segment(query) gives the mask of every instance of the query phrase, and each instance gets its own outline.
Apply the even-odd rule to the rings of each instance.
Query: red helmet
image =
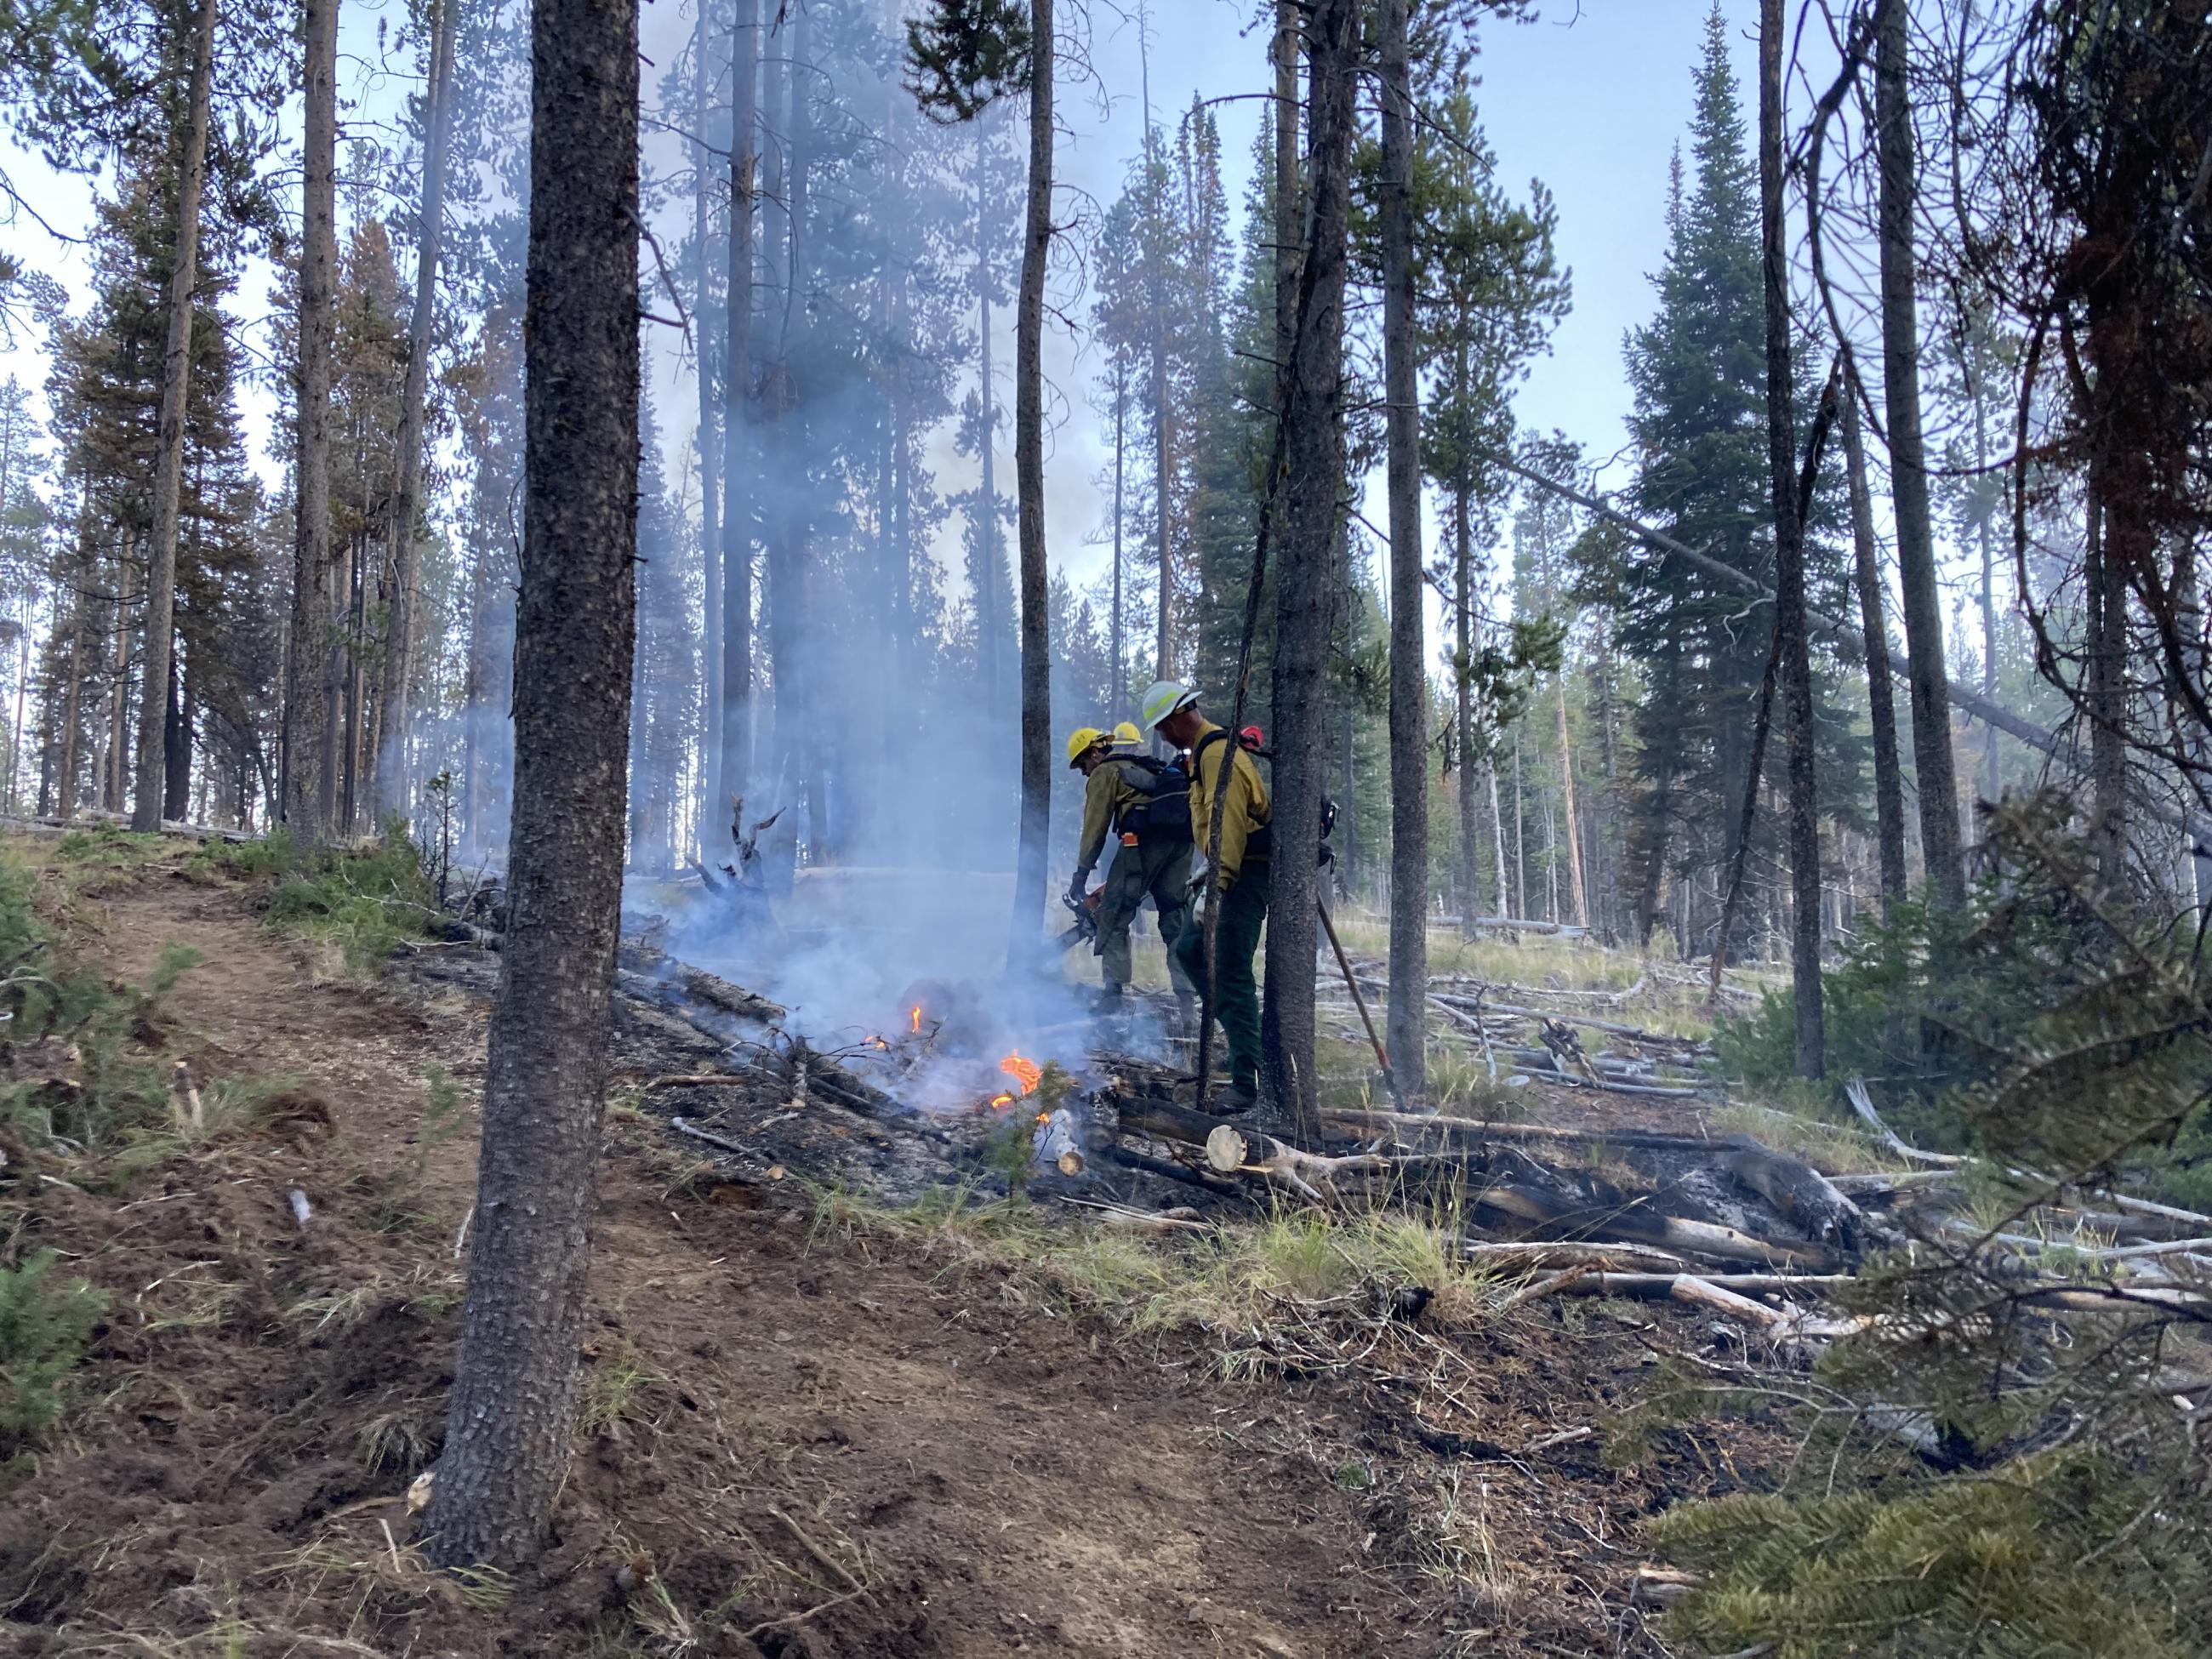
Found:
[[[1264,745],[1265,739],[1263,731],[1256,723],[1242,727],[1237,735],[1240,744],[1248,750],[1257,750]]]

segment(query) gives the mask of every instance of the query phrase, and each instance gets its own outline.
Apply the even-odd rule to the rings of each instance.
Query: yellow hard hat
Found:
[[[1114,742],[1119,745],[1140,745],[1143,741],[1142,735],[1134,723],[1126,720],[1116,724],[1112,734]]]
[[[1082,757],[1094,747],[1109,741],[1107,734],[1097,728],[1084,726],[1077,729],[1071,733],[1067,741],[1068,764],[1072,768],[1077,765]]]

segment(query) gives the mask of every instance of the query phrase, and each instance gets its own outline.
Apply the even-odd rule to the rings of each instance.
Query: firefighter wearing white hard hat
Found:
[[[1162,679],[1147,690],[1141,717],[1163,739],[1191,755],[1189,797],[1192,837],[1197,858],[1204,860],[1212,846],[1213,808],[1224,764],[1231,768],[1222,809],[1218,851],[1197,883],[1209,902],[1217,904],[1215,1012],[1227,1038],[1231,1078],[1230,1109],[1248,1109],[1257,1103],[1261,1049],[1261,1017],[1255,962],[1268,903],[1273,802],[1254,755],[1226,730],[1203,719],[1195,690],[1181,682]],[[1194,984],[1204,984],[1205,951],[1200,910],[1194,905],[1170,953]]]
[[[1171,947],[1182,931],[1187,908],[1190,855],[1186,774],[1133,750],[1142,737],[1126,721],[1110,735],[1085,726],[1070,736],[1071,763],[1086,775],[1085,803],[1077,863],[1068,893],[1082,903],[1088,881],[1111,833],[1116,844],[1100,899],[1094,951],[1102,959],[1102,1008],[1117,1008],[1133,972],[1130,933],[1132,924],[1147,896],[1155,902],[1163,941]],[[1179,997],[1189,997],[1192,989],[1170,951],[1169,974]]]

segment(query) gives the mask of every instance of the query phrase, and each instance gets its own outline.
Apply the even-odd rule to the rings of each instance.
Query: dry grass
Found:
[[[871,1239],[897,1239],[952,1260],[1007,1270],[1022,1294],[1042,1287],[1077,1311],[1098,1315],[1136,1334],[1191,1328],[1243,1337],[1285,1318],[1333,1310],[1359,1316],[1373,1313],[1396,1289],[1420,1286],[1433,1293],[1424,1318],[1446,1323],[1470,1323],[1483,1316],[1490,1277],[1458,1259],[1457,1244],[1466,1231],[1455,1212],[1443,1208],[1383,1206],[1352,1213],[1282,1206],[1255,1221],[1228,1224],[1203,1234],[1147,1235],[1103,1224],[1065,1224],[1020,1201],[977,1201],[972,1192],[957,1190],[925,1206],[894,1209],[847,1193],[824,1193],[817,1202],[813,1238],[816,1246],[864,1245]]]
[[[1832,1175],[1882,1173],[1913,1168],[1856,1126],[1832,1121],[1807,1109],[1796,1109],[1736,1100],[1712,1107],[1707,1118],[1711,1128],[1723,1133],[1747,1135],[1774,1149],[1796,1156],[1822,1171]]]

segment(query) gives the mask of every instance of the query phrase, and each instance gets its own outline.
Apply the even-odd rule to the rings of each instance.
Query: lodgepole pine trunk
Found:
[[[721,468],[719,792],[712,797],[714,818],[718,821],[724,796],[747,793],[751,750],[752,616],[752,545],[737,489],[748,460],[752,372],[759,36],[758,0],[737,0],[732,32],[732,133],[730,169],[731,217]],[[714,558],[708,551],[708,611],[717,609],[713,601]]]
[[[1453,488],[1455,649],[1455,705],[1457,758],[1456,788],[1460,833],[1459,882],[1462,896],[1462,932],[1473,939],[1479,931],[1478,783],[1474,766],[1474,708],[1470,665],[1472,662],[1472,593],[1471,488],[1463,475]],[[1467,373],[1467,345],[1463,336],[1457,349],[1455,375],[1463,389]]]
[[[461,1342],[433,1500],[423,1518],[429,1556],[440,1565],[517,1566],[534,1554],[568,1462],[603,1109],[623,859],[627,729],[634,637],[638,416],[638,25],[635,0],[537,0],[534,8],[524,539],[515,661],[515,778],[508,869],[510,914],[489,1039],[477,1204]]]
[[[1275,101],[1273,210],[1275,239],[1274,286],[1276,362],[1287,365],[1295,339],[1301,240],[1294,229],[1301,222],[1301,173],[1298,148],[1301,108],[1298,93],[1298,58],[1300,11],[1298,0],[1276,0],[1276,26],[1272,51]]]
[[[1052,770],[1048,568],[1044,506],[1042,358],[1045,277],[1054,228],[1051,217],[1054,155],[1054,18],[1052,0],[1031,0],[1032,45],[1030,86],[1030,150],[1024,248],[1017,311],[1016,457],[1020,567],[1021,814],[1009,967],[1033,961],[1040,947],[1045,893]]]
[[[305,9],[305,132],[302,159],[302,240],[300,258],[295,562],[285,690],[283,815],[293,836],[310,845],[319,844],[334,834],[337,760],[332,738],[333,555],[331,506],[331,400],[337,271],[335,78],[337,0],[310,0]]]
[[[695,443],[698,453],[702,494],[701,541],[702,612],[702,676],[706,716],[701,746],[704,811],[700,827],[703,861],[713,863],[723,849],[705,841],[721,823],[726,794],[742,789],[726,781],[728,731],[726,654],[726,574],[720,549],[724,507],[730,482],[724,465],[726,441],[718,443],[709,358],[712,345],[707,325],[712,239],[706,135],[709,119],[708,27],[711,0],[697,0],[691,48],[693,59],[691,160],[692,163],[693,278],[696,305]],[[730,378],[724,386],[723,421],[734,422],[739,383]],[[744,148],[733,125],[732,187],[736,195],[735,161]],[[731,300],[735,301],[735,226],[732,232]],[[741,101],[749,88],[740,85],[734,96]]]
[[[2111,551],[2116,512],[2105,488],[2101,469],[2093,463],[2087,503],[2083,583],[2086,603],[2083,677],[2090,730],[2090,837],[2105,880],[2116,884],[2124,878],[2128,834],[2125,736],[2125,586]]]
[[[1562,780],[1563,811],[1565,822],[1574,923],[1587,927],[1589,919],[1589,903],[1581,847],[1580,823],[1574,776],[1573,752],[1570,736],[1566,690],[1566,672],[1564,666],[1555,678],[1555,686]]]
[[[1327,677],[1334,595],[1336,525],[1345,508],[1346,464],[1342,362],[1351,148],[1355,124],[1361,7],[1353,0],[1316,0],[1309,30],[1309,200],[1299,281],[1297,318],[1285,406],[1285,533],[1275,597],[1273,830],[1263,1015],[1263,1054],[1270,1096],[1300,1140],[1311,1144],[1320,1133],[1314,1057],[1320,812],[1327,780]]]
[[[1907,894],[1908,881],[1900,757],[1897,740],[1889,643],[1884,612],[1884,595],[1873,526],[1873,507],[1859,420],[1860,386],[1855,361],[1846,347],[1844,356],[1845,380],[1841,408],[1855,556],[1855,577],[1863,634],[1871,726],[1882,908],[1886,920]]]
[[[1381,9],[1382,167],[1377,187],[1383,299],[1384,380],[1387,407],[1387,486],[1390,575],[1389,724],[1392,816],[1387,1036],[1391,1065],[1402,1089],[1417,1095],[1425,1088],[1428,861],[1427,704],[1424,603],[1425,574],[1420,526],[1420,470],[1417,348],[1415,339],[1412,184],[1413,127],[1407,33],[1407,0],[1382,0]]]
[[[1141,119],[1146,169],[1147,304],[1155,454],[1154,502],[1158,576],[1156,679],[1173,678],[1174,589],[1170,500],[1175,436],[1174,411],[1170,394],[1165,266],[1167,237],[1161,200],[1162,181],[1155,167],[1149,89],[1149,41],[1140,26]]]
[[[420,542],[416,533],[422,473],[422,427],[435,306],[450,123],[453,43],[459,0],[433,0],[431,64],[428,95],[416,291],[398,440],[398,484],[389,531],[387,568],[392,573],[392,588],[378,694],[377,744],[374,757],[373,824],[392,812],[406,812],[410,803],[408,749],[411,734],[416,600],[421,580]]]
[[[162,814],[166,819],[179,821],[190,818],[191,762],[192,749],[192,701],[182,653],[173,653],[172,676],[165,708],[165,764],[162,793]]]
[[[131,829],[145,833],[160,829],[167,780],[167,708],[174,647],[174,599],[201,209],[206,171],[217,0],[199,0],[193,27],[188,108],[181,161],[161,379],[151,525],[148,545],[146,617]],[[326,4],[334,31],[337,0],[311,0],[307,9],[311,40],[318,11]]]
[[[1761,0],[1759,137],[1769,451],[1776,544],[1775,656],[1784,706],[1790,871],[1793,902],[1793,967],[1797,1070],[1803,1078],[1819,1079],[1826,1071],[1820,953],[1822,915],[1817,787],[1802,526],[1793,419],[1787,248],[1784,239],[1784,175],[1783,111],[1784,0]]]
[[[980,455],[982,570],[974,594],[977,624],[978,663],[986,708],[994,720],[1001,708],[1005,684],[1001,662],[1002,624],[998,614],[1000,562],[995,481],[996,404],[993,367],[992,276],[988,258],[994,232],[990,212],[992,199],[988,168],[989,154],[984,125],[988,112],[976,121],[976,271],[979,311],[979,390],[982,428]]]
[[[1127,653],[1124,633],[1123,572],[1127,392],[1126,369],[1117,356],[1115,366],[1114,442],[1112,525],[1113,562],[1110,586],[1109,653],[1109,708],[1118,710],[1126,705],[1124,676]]]
[[[66,820],[75,814],[82,730],[84,688],[88,639],[88,610],[86,596],[93,583],[94,560],[92,540],[92,515],[80,513],[76,550],[70,587],[70,645],[64,696],[55,809],[58,816]]]
[[[1913,224],[1915,190],[1913,141],[1907,83],[1907,0],[1881,0],[1876,9],[1876,146],[1880,174],[1878,240],[1886,404],[1908,659],[1912,733],[1917,776],[1921,836],[1931,894],[1941,904],[1957,908],[1965,899],[1943,632],[1921,421]]]

